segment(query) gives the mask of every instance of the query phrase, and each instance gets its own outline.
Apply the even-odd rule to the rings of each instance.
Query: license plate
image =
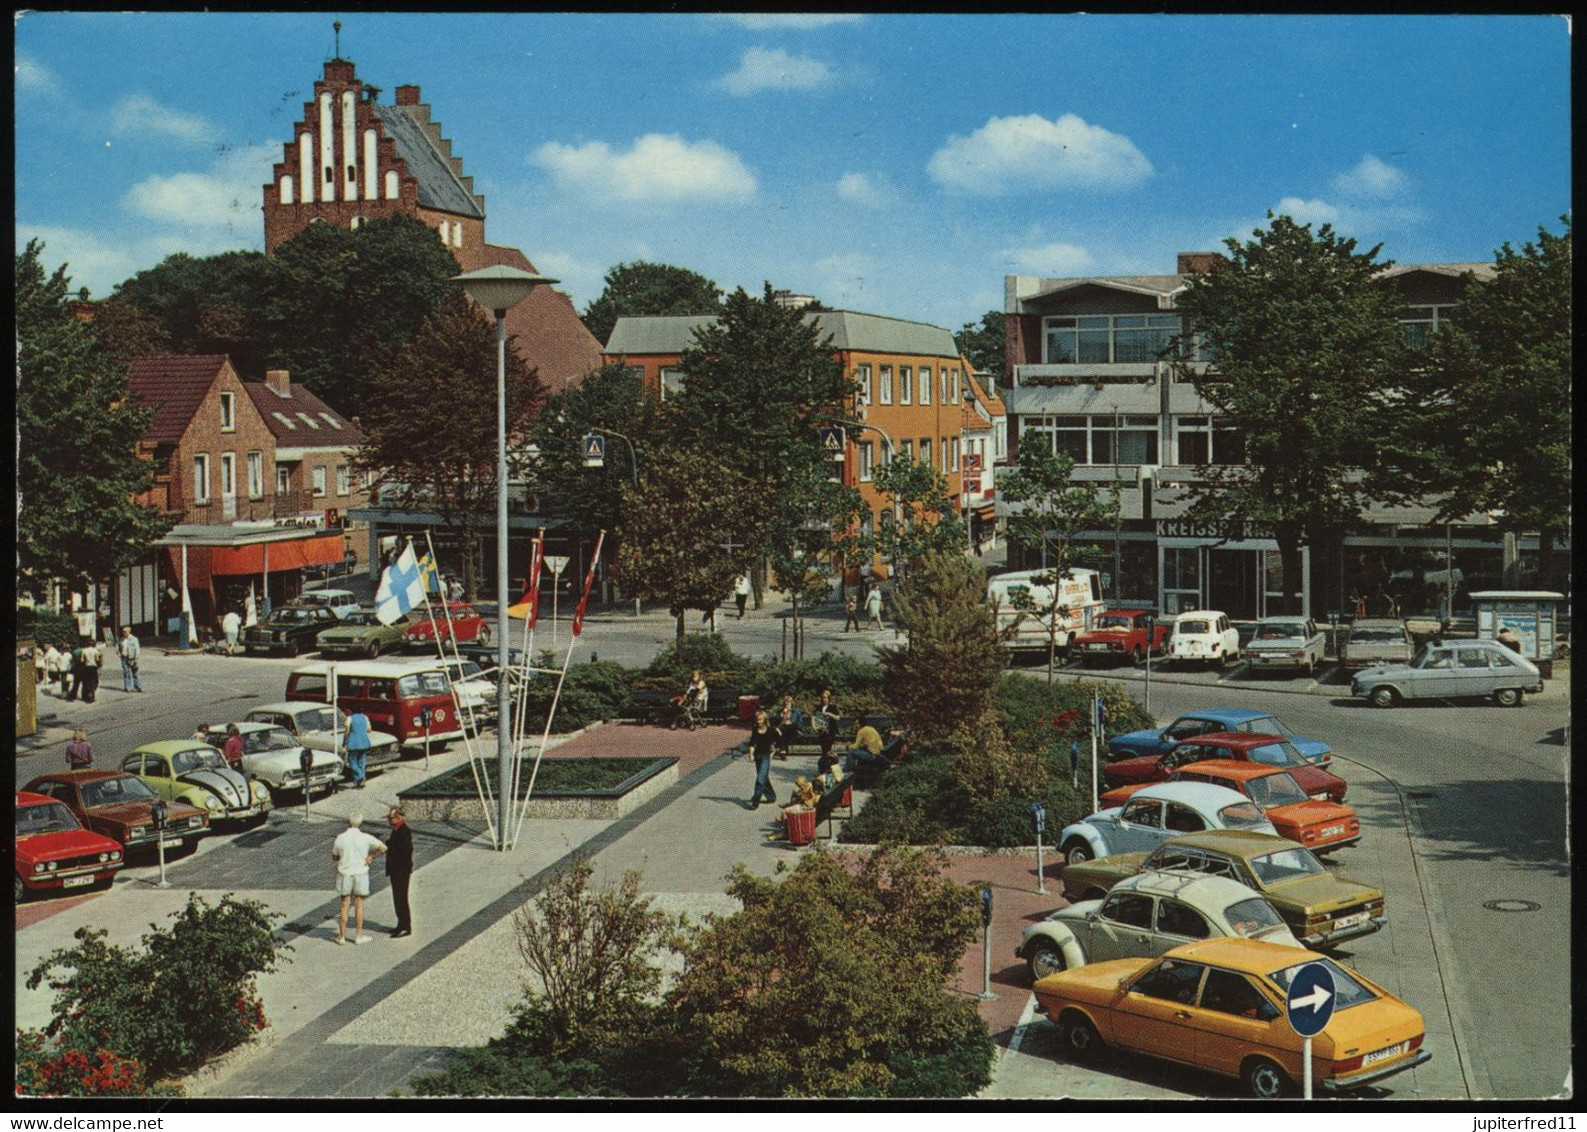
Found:
[[[1319,836],[1324,837],[1329,837],[1341,834],[1345,831],[1344,825],[1335,825],[1324,828],[1320,831]]]
[[[1106,644],[1090,643],[1085,646],[1088,650],[1095,651],[1107,651],[1108,647]]]
[[[168,838],[161,841],[161,846],[165,848],[180,848],[182,844],[182,838]]]
[[[71,888],[91,885],[95,878],[91,875],[80,876],[63,878],[61,884],[62,888]]]
[[[1404,1052],[1406,1048],[1406,1043],[1402,1042],[1395,1045],[1364,1055],[1362,1061],[1363,1066],[1369,1065],[1396,1057]]]
[[[1369,911],[1340,917],[1334,920],[1334,927],[1339,928],[1348,927],[1368,922],[1370,915]]]

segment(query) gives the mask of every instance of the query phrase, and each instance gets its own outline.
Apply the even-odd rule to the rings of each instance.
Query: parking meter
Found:
[[[991,957],[990,926],[992,919],[993,895],[991,887],[983,887],[981,891],[981,909],[983,924],[983,991],[979,997],[984,1000],[992,999],[997,996],[990,991],[990,961]]]
[[[313,764],[313,754],[309,748],[304,747],[300,749],[300,765],[303,775],[303,783],[305,807],[305,817],[309,817],[310,809],[310,798],[311,788],[310,777]]]
[[[1075,789],[1078,789],[1078,766],[1080,757],[1080,753],[1077,741],[1071,740],[1071,753],[1072,784]]]
[[[1045,894],[1045,880],[1042,839],[1045,828],[1046,816],[1045,806],[1039,801],[1035,801],[1030,804],[1030,816],[1036,839],[1037,857],[1038,894]]]
[[[1045,831],[1046,811],[1044,806],[1040,801],[1031,802],[1029,809],[1033,829],[1038,837]]]
[[[983,887],[981,894],[981,905],[983,926],[989,926],[992,920],[993,894],[990,887]]]
[[[150,814],[156,830],[161,832],[165,828],[168,811],[167,803],[163,800],[158,800],[152,804]]]
[[[425,769],[429,770],[430,746],[430,736],[433,714],[433,709],[429,706],[422,706],[420,712],[420,719],[425,733],[424,745]],[[505,726],[504,721],[497,720],[497,728]]]
[[[169,887],[165,873],[165,844],[164,831],[166,826],[168,809],[166,801],[162,800],[157,800],[151,805],[150,814],[156,833],[156,838],[159,868],[159,879],[156,887],[165,888]]]

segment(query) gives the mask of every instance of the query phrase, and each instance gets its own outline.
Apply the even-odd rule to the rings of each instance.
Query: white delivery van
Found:
[[[1014,652],[1038,650],[1045,653],[1049,648],[1051,619],[1047,611],[1055,600],[1059,606],[1056,625],[1056,647],[1061,652],[1067,652],[1073,635],[1091,629],[1095,617],[1105,608],[1101,593],[1101,579],[1098,571],[1074,567],[1058,579],[1056,586],[1035,581],[1051,577],[1051,571],[1031,570],[1000,574],[988,580],[988,600],[994,610],[1000,634],[1012,627],[1012,631],[1003,637],[1005,648]],[[1031,613],[1019,609],[1021,590],[1035,607]]]

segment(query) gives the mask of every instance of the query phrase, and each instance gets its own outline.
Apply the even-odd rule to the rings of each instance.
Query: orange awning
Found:
[[[210,573],[217,575],[245,575],[264,573],[268,559],[268,568],[271,573],[299,569],[306,566],[336,563],[342,561],[344,542],[342,533],[335,533],[277,542],[261,543],[238,547],[211,547]]]

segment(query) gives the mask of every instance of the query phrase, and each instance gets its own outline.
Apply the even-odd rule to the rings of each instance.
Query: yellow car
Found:
[[[1422,1048],[1426,1030],[1419,1012],[1357,973],[1320,954],[1256,940],[1230,938],[1198,942],[1172,949],[1159,959],[1123,959],[1085,965],[1041,978],[1033,987],[1040,1008],[1061,1028],[1067,1050],[1082,1060],[1107,1047],[1141,1053],[1241,1080],[1251,1096],[1266,1100],[1287,1094],[1303,1078],[1302,1040],[1285,1018],[1289,979],[1310,962],[1327,966],[1335,981],[1334,1013],[1325,1028],[1313,1038],[1312,1078],[1318,1090],[1342,1091],[1360,1088],[1429,1061],[1431,1054]]]

